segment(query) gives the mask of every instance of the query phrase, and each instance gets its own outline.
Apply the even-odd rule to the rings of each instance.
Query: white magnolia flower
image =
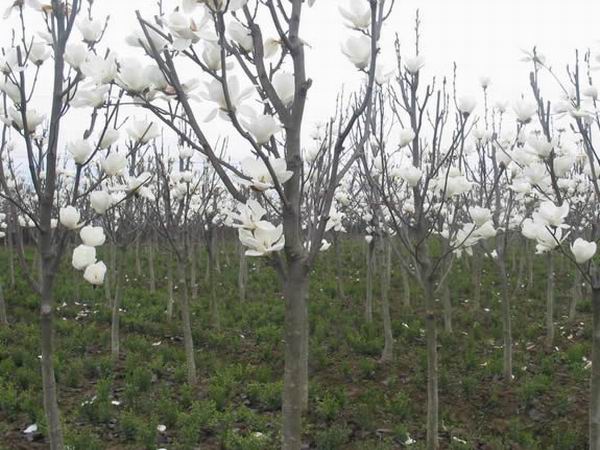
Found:
[[[68,149],[76,164],[83,164],[87,161],[91,154],[93,150],[91,146],[87,140],[79,139],[69,144]]]
[[[573,254],[577,263],[582,264],[586,262],[592,258],[595,254],[597,250],[597,246],[596,242],[590,242],[585,240],[581,238],[577,238],[571,245],[571,251]]]
[[[99,214],[104,214],[111,205],[111,198],[110,194],[104,191],[95,191],[90,194],[90,203],[95,212]]]
[[[103,245],[106,239],[104,232],[102,227],[96,227],[87,225],[83,227],[80,231],[80,237],[85,245],[88,246],[95,247]]]
[[[477,103],[475,98],[471,96],[464,95],[459,97],[457,101],[457,107],[460,112],[464,115],[469,115],[473,112],[475,108]]]
[[[279,72],[274,75],[272,82],[273,87],[282,103],[287,106],[293,101],[295,93],[295,86],[294,77],[292,73],[286,72]]]
[[[237,21],[232,21],[227,28],[227,31],[231,39],[242,49],[247,52],[252,52],[254,47],[253,44],[253,40],[249,29]]]
[[[112,83],[115,79],[118,73],[118,69],[116,59],[114,54],[109,54],[106,59],[98,55],[90,54],[80,66],[80,69],[83,74],[97,84],[100,85]]]
[[[28,59],[35,65],[39,66],[51,56],[51,52],[47,44],[39,42],[36,42],[31,45],[29,50]]]
[[[105,173],[110,177],[114,176],[121,175],[127,166],[127,160],[125,156],[116,152],[114,152],[109,154],[106,158],[101,161],[101,166]]]
[[[248,256],[263,256],[273,252],[281,251],[284,247],[285,242],[282,225],[269,229],[257,228],[253,231],[248,230],[241,228],[238,230],[240,242],[249,249],[244,253]]]
[[[79,227],[80,214],[78,210],[73,206],[69,205],[60,209],[59,214],[59,220],[61,224],[65,227],[69,229],[75,229]]]
[[[243,228],[252,231],[257,228],[272,229],[276,227],[266,220],[262,220],[267,211],[254,199],[248,199],[246,203],[239,203],[237,208],[239,212],[230,212],[228,215],[232,222],[232,226],[236,228]]]
[[[520,122],[525,124],[530,122],[532,118],[537,112],[537,105],[534,103],[521,98],[513,104],[513,109],[517,117]]]
[[[250,157],[242,160],[242,171],[251,178],[250,182],[242,181],[245,184],[250,185],[255,189],[259,191],[263,191],[274,186],[273,180],[266,165],[260,160]],[[287,170],[287,164],[284,158],[269,158],[269,162],[279,182],[284,183],[292,177],[293,172]]]
[[[404,147],[408,145],[413,141],[416,136],[414,130],[410,129],[402,129],[399,133],[399,146],[400,148]]]
[[[96,263],[96,250],[94,246],[90,246],[83,244],[78,246],[73,250],[72,259],[72,263],[73,267],[77,270],[83,270],[90,265]]]
[[[488,208],[478,207],[480,206],[471,207],[469,211],[472,219],[475,224],[480,227],[492,219],[492,214]]]
[[[359,36],[351,36],[342,44],[342,51],[355,66],[359,69],[363,69],[368,66],[371,56],[371,39],[367,36],[361,35]]]
[[[115,129],[107,129],[104,133],[98,145],[100,149],[106,149],[113,145],[118,139],[119,139],[120,135],[119,131]]]
[[[153,139],[160,135],[161,130],[159,125],[154,122],[150,122],[145,119],[138,120],[134,119],[131,123],[131,126],[127,130],[128,134],[131,139],[135,141],[143,144],[147,143]]]
[[[534,220],[549,226],[560,227],[562,226],[564,220],[569,213],[569,206],[566,202],[561,206],[557,206],[553,203],[549,201],[546,201],[541,203],[537,213],[533,213]]]
[[[229,109],[223,87],[220,81],[215,79],[206,85],[208,92],[199,94],[206,100],[214,102],[218,104],[218,110],[214,110],[207,118],[206,121],[213,119],[219,111],[227,113]],[[253,88],[251,87],[241,90],[238,79],[234,74],[230,77],[228,77],[227,84],[229,98],[233,112],[237,109],[242,102],[251,95]]]
[[[340,13],[348,23],[348,26],[358,29],[363,29],[368,28],[371,23],[371,13],[369,5],[369,2],[362,0],[347,0],[347,7],[341,5],[339,8]]]
[[[422,176],[422,171],[418,168],[411,165],[407,166],[400,167],[397,172],[399,177],[405,181],[411,187],[415,187],[418,183]]]
[[[253,136],[258,144],[261,145],[267,143],[273,135],[279,132],[282,128],[280,124],[273,116],[266,114],[255,114],[254,116],[243,122],[245,127]]]
[[[425,64],[425,60],[423,56],[419,55],[418,56],[410,57],[404,59],[404,65],[407,71],[412,74],[416,74],[423,68]]]
[[[93,85],[78,89],[71,103],[72,106],[76,108],[86,107],[99,108],[105,103],[110,86],[106,85],[98,86]]]
[[[91,44],[96,42],[100,37],[102,33],[103,29],[103,24],[100,20],[95,20],[85,17],[77,21],[77,26],[83,38],[84,42]]]
[[[107,268],[105,264],[101,261],[94,264],[87,266],[84,272],[84,279],[93,285],[101,285],[103,284]]]
[[[89,52],[87,47],[85,44],[78,42],[72,42],[67,45],[64,56],[66,62],[72,67],[77,70],[79,70],[81,66],[86,60],[88,56]]]

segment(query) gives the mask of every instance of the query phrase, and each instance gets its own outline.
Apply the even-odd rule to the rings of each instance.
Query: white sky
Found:
[[[575,48],[584,49],[594,46],[600,37],[597,21],[600,16],[600,2],[588,0],[436,0],[397,0],[393,13],[386,25],[382,45],[383,58],[393,64],[393,40],[396,32],[400,36],[403,55],[412,55],[414,51],[414,25],[415,11],[419,8],[421,19],[421,52],[426,58],[425,76],[451,76],[453,61],[458,64],[458,93],[479,93],[478,79],[480,75],[489,75],[493,81],[490,90],[492,99],[502,98],[511,101],[519,97],[521,93],[529,94],[528,78],[529,66],[519,61],[522,49],[531,49],[535,44],[557,71],[561,72],[565,64],[572,62]],[[346,0],[317,0],[313,9],[306,8],[303,19],[302,36],[312,47],[307,50],[308,72],[313,81],[309,96],[305,131],[308,136],[312,123],[327,119],[333,109],[337,93],[346,84],[346,92],[356,87],[360,76],[340,51],[340,42],[352,32],[344,27],[337,8]],[[111,15],[109,31],[104,44],[122,54],[131,53],[141,55],[123,43],[124,37],[136,28],[135,11],[139,9],[145,17],[149,17],[156,13],[156,0],[94,0],[95,18]],[[64,128],[66,142],[81,134],[84,125],[77,126],[79,120],[76,116],[68,128]],[[0,42],[6,46],[9,41],[9,27],[16,23],[14,16],[0,28]],[[228,125],[222,122],[212,125],[211,137],[227,133]],[[48,93],[41,89],[38,95],[41,110],[48,104]],[[178,0],[164,0],[168,10],[178,4]],[[3,10],[12,0],[0,0]],[[197,73],[191,73],[182,78],[196,77]]]

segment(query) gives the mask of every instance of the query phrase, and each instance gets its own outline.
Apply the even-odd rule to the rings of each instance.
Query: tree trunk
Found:
[[[502,307],[503,329],[503,375],[506,382],[512,382],[512,332],[510,300],[510,289],[507,275],[505,262],[502,255],[498,254],[499,271],[502,294]]]
[[[577,312],[577,306],[579,301],[582,296],[581,281],[581,274],[579,270],[575,270],[575,272],[572,289],[571,290],[571,298],[569,306],[569,314],[568,318],[569,322],[573,322],[576,320]]]
[[[600,450],[600,286],[596,285],[592,289],[592,309],[593,317],[592,352],[591,383],[590,408],[590,422],[589,427],[590,441],[589,446],[590,450]]]
[[[191,295],[192,300],[198,299],[198,293],[197,270],[197,258],[195,242],[191,239],[189,247],[189,257],[190,273]]]
[[[10,279],[11,287],[14,287],[16,282],[15,275],[14,250],[14,244],[13,227],[12,222],[13,224],[12,218],[7,221],[8,226],[7,231],[8,254],[10,273]],[[12,217],[12,213],[10,216]]]
[[[473,296],[472,300],[474,309],[479,310],[481,302],[481,279],[483,263],[483,260],[481,252],[474,248],[473,263],[472,275],[473,289]]]
[[[289,270],[284,289],[285,295],[285,321],[284,325],[285,359],[282,414],[283,424],[283,450],[302,450],[302,416],[305,394],[308,389],[308,376],[305,364],[308,352],[308,322],[307,309],[308,275],[301,261],[294,261],[289,264]]]
[[[339,233],[333,230],[333,241],[335,261],[336,285],[336,298],[343,301],[345,297],[343,286],[343,280],[341,250],[341,246],[340,242]]]
[[[174,296],[173,275],[173,263],[171,258],[168,254],[164,257],[166,258],[167,272],[167,287],[168,293],[166,313],[169,321],[172,319],[173,315]]]
[[[444,331],[451,334],[453,330],[452,325],[452,308],[450,291],[447,280],[444,283],[442,293],[442,298],[444,314]]]
[[[3,287],[1,281],[0,282],[0,325],[2,325],[7,326],[8,324],[5,299],[3,291]]]
[[[403,287],[403,305],[406,307],[410,307],[411,301],[410,285],[409,274],[409,269],[406,267],[400,267],[402,279]]]
[[[365,319],[368,323],[372,322],[373,318],[373,272],[374,254],[374,250],[375,240],[374,239],[369,243],[367,243],[366,260],[366,289],[365,312]]]
[[[118,277],[114,282],[114,297],[112,303],[111,337],[111,355],[114,366],[116,365],[119,359],[120,351],[120,314],[121,300],[122,296],[121,291],[123,288],[121,281],[121,277]]]
[[[156,280],[155,276],[154,255],[154,245],[155,245],[153,236],[151,237],[148,243],[147,247],[148,265],[148,269],[150,289],[151,293],[156,293]]]
[[[60,450],[64,449],[64,443],[58,401],[58,395],[54,369],[54,301],[52,293],[54,279],[53,270],[53,258],[50,233],[41,233],[40,239],[41,243],[42,263],[41,290],[41,349],[42,357],[41,361],[43,392],[43,400],[48,430],[48,436],[51,450]]]
[[[142,277],[142,270],[140,254],[140,238],[138,235],[135,240],[135,261],[136,273],[138,277]]]
[[[384,348],[381,357],[381,362],[387,362],[393,360],[393,346],[394,342],[392,329],[390,309],[389,295],[391,279],[391,245],[388,238],[381,239],[382,253],[381,261],[382,263],[381,272],[381,284],[382,314],[384,330]]]
[[[184,262],[178,259],[177,261],[179,277],[179,297],[182,325],[183,329],[184,345],[186,355],[188,382],[191,385],[195,384],[197,379],[196,375],[195,356],[191,323],[191,317],[189,303],[189,288],[185,271]]]
[[[210,234],[208,246],[208,273],[209,277],[208,282],[209,282],[210,308],[213,326],[216,330],[220,330],[220,318],[219,303],[216,294],[216,281],[215,277],[216,267],[216,247],[215,243],[216,241],[215,230],[210,230]]]
[[[428,366],[427,371],[427,390],[428,394],[427,413],[427,450],[437,450],[439,446],[438,438],[439,420],[438,376],[437,334],[437,330],[433,283],[429,276],[425,282],[425,289],[426,311],[425,315],[426,327],[427,359]]]
[[[238,281],[238,285],[239,301],[243,303],[246,299],[246,295],[248,272],[248,264],[244,246],[238,244],[239,252],[239,262]]]
[[[549,252],[547,260],[547,277],[546,300],[546,337],[545,344],[547,349],[549,349],[553,346],[555,332],[554,321],[554,281],[555,277],[554,272],[555,264],[553,252]]]

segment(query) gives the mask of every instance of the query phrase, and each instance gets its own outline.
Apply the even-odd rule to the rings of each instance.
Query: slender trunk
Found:
[[[148,243],[147,247],[148,265],[148,269],[150,288],[151,293],[155,293],[156,291],[155,265],[154,264],[154,239],[155,238],[151,237]]]
[[[0,283],[0,325],[4,325],[4,326],[8,325],[8,322],[6,309],[6,305],[1,280]]]
[[[503,328],[503,375],[506,382],[512,382],[512,332],[510,298],[510,289],[507,275],[505,262],[502,254],[498,254],[499,271],[502,294],[502,306]]]
[[[592,354],[591,381],[590,410],[589,436],[590,440],[589,446],[590,450],[600,450],[600,286],[596,285],[592,287],[592,311],[593,315]]]
[[[138,236],[135,240],[135,261],[136,273],[138,277],[142,277],[142,271],[140,253],[140,237]]]
[[[403,288],[403,305],[406,307],[410,307],[411,301],[410,285],[409,274],[409,269],[406,267],[401,267],[400,269],[402,278]]]
[[[215,243],[216,239],[215,232],[217,230],[211,229],[208,244],[208,273],[209,277],[208,282],[209,282],[210,308],[213,325],[215,329],[220,330],[220,318],[219,303],[216,294],[216,282],[215,278],[216,264],[216,249]]]
[[[167,287],[168,293],[166,313],[169,321],[172,319],[173,315],[174,296],[173,275],[173,271],[172,260],[169,254],[164,257],[166,258],[167,272]]]
[[[372,322],[373,316],[373,273],[374,251],[375,240],[374,239],[369,243],[367,243],[366,260],[366,289],[365,312],[365,319],[368,323]]]
[[[553,346],[555,330],[554,323],[554,281],[555,277],[554,272],[555,264],[553,252],[549,252],[547,260],[547,277],[546,300],[546,336],[545,345],[549,349]]]
[[[571,298],[569,306],[569,316],[568,318],[569,322],[573,322],[576,320],[577,312],[577,307],[579,300],[582,296],[581,281],[581,274],[579,270],[575,270],[573,285],[571,289]]]
[[[179,277],[179,298],[184,341],[184,345],[186,357],[187,367],[188,383],[191,385],[195,384],[197,379],[196,377],[195,354],[192,333],[190,308],[189,305],[189,288],[185,271],[184,262],[178,259],[177,262]]]
[[[111,337],[111,355],[114,366],[116,365],[119,359],[120,351],[120,316],[121,300],[122,296],[121,291],[123,288],[120,277],[114,280],[114,297],[112,303]]]
[[[338,232],[334,231],[333,234],[333,243],[335,256],[336,290],[336,298],[344,301],[345,297],[343,286],[343,280],[341,251],[341,247],[340,240]]]
[[[9,219],[8,224],[7,234],[8,252],[9,261],[10,277],[11,287],[14,287],[16,282],[15,275],[14,251],[14,243],[13,238],[14,240],[13,232],[12,219]]]
[[[476,310],[480,309],[481,299],[481,278],[482,272],[483,260],[481,252],[476,249],[474,250],[473,261],[472,277],[473,287],[473,306]]]
[[[452,308],[450,290],[447,281],[445,281],[443,287],[442,294],[442,298],[444,314],[444,331],[451,334],[453,330],[452,325]]]
[[[384,348],[381,357],[381,362],[387,362],[393,360],[393,344],[394,342],[392,329],[390,309],[389,294],[391,279],[391,245],[388,238],[383,238],[381,242],[382,247],[382,256],[381,260],[382,264],[381,271],[381,284],[382,314],[384,330]]]
[[[41,311],[40,315],[41,325],[41,349],[42,357],[41,361],[43,392],[43,400],[48,430],[48,436],[51,450],[60,450],[64,449],[64,444],[58,400],[58,395],[54,369],[54,299],[52,293],[54,278],[52,271],[53,259],[51,236],[49,232],[42,232],[40,238],[42,260],[41,293]]]
[[[239,252],[239,262],[238,281],[238,285],[239,301],[243,303],[246,299],[247,280],[248,274],[248,267],[247,258],[245,254],[245,248],[241,245],[238,244]]]
[[[292,261],[289,266],[288,276],[285,285],[285,321],[284,325],[285,359],[282,414],[283,422],[283,450],[300,450],[302,446],[302,416],[305,394],[308,388],[307,372],[305,366],[308,350],[307,340],[308,336],[307,300],[308,286],[308,275],[301,261]]]
[[[534,256],[529,247],[529,243],[528,241],[526,247],[527,259],[528,281],[528,286],[530,289],[533,288],[534,283],[534,279],[533,262]]]
[[[198,298],[197,268],[196,249],[195,243],[191,239],[189,247],[189,257],[190,275],[191,293],[191,297],[193,301]]]
[[[426,329],[427,361],[428,365],[427,372],[427,390],[428,394],[427,413],[427,450],[435,450],[439,448],[438,436],[439,422],[438,374],[437,335],[437,328],[435,310],[434,292],[433,283],[429,275],[425,281],[425,291],[426,311],[425,315]]]

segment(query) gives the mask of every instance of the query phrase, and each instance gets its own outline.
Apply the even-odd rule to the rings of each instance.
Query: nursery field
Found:
[[[219,244],[216,293],[219,323],[210,305],[205,253],[197,252],[197,295],[190,300],[198,382],[192,386],[187,382],[185,354],[176,298],[172,319],[165,314],[168,296],[167,252],[155,251],[156,291],[149,289],[148,260],[143,257],[138,269],[132,249],[118,258],[126,259],[120,321],[121,352],[117,363],[110,358],[111,311],[102,287],[93,288],[65,263],[56,281],[56,342],[55,367],[67,448],[81,450],[110,449],[192,449],[263,450],[280,448],[284,307],[279,279],[263,258],[248,258],[247,300],[240,300],[238,293],[238,251],[234,242]],[[484,260],[480,309],[473,306],[472,260],[467,257],[457,259],[447,281],[451,288],[452,330],[444,325],[442,301],[438,301],[440,444],[443,449],[528,450],[569,450],[586,448],[587,438],[591,340],[590,300],[580,300],[574,320],[568,318],[575,269],[555,255],[555,310],[556,334],[552,348],[545,347],[546,256],[533,256],[532,275],[512,297],[514,355],[512,383],[502,378],[502,324],[497,273],[492,260]],[[309,355],[309,402],[303,430],[305,448],[327,450],[424,449],[427,400],[427,361],[422,293],[412,278],[407,293],[395,253],[392,257],[390,304],[395,347],[392,362],[379,362],[384,341],[378,282],[374,284],[373,321],[365,321],[365,243],[359,236],[341,241],[343,299],[337,295],[334,252],[322,253],[312,274],[309,295],[310,350]],[[15,286],[10,283],[7,252],[0,252],[0,275],[7,304],[8,326],[0,326],[0,450],[47,448],[40,370],[39,301],[17,271]],[[38,426],[36,433],[22,433],[32,423]],[[518,264],[521,253],[507,258],[510,264]]]

